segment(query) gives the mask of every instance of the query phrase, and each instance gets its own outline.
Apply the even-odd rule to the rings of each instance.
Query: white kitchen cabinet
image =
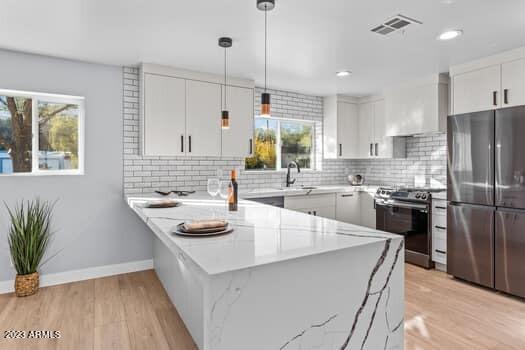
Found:
[[[386,136],[385,118],[385,102],[383,99],[359,104],[359,133],[360,137],[359,154],[359,158],[403,158],[406,156],[405,139]]]
[[[230,117],[230,125],[229,129],[222,129],[222,156],[235,157],[244,157],[248,156],[253,152],[254,142],[253,138],[254,116],[254,94],[253,89],[231,86],[227,86],[226,91],[223,84],[222,89],[223,99],[225,93],[227,93],[227,106]]]
[[[219,84],[188,80],[186,84],[186,112],[187,154],[194,156],[220,156],[221,148],[221,88]]]
[[[368,190],[360,193],[360,214],[361,220],[360,225],[363,226],[375,229],[376,227],[376,211],[374,205],[374,199],[375,191]]]
[[[445,266],[447,262],[447,208],[446,210],[447,205],[446,200],[438,199],[432,199],[432,247],[432,260],[442,266],[437,266],[438,269],[445,270]]]
[[[358,158],[358,149],[359,139],[358,116],[357,105],[353,99],[341,96],[331,96],[324,99],[324,114],[323,137],[324,146],[323,150],[324,154],[324,158],[332,159],[341,158]]]
[[[374,133],[375,129],[374,116],[374,108],[373,103],[363,103],[359,105],[359,158],[370,158],[374,155],[373,150],[374,152],[373,146],[375,142],[375,138]]]
[[[331,219],[335,219],[336,215],[336,207],[335,194],[332,193],[328,194],[316,194],[310,195],[290,196],[286,196],[284,200],[284,207],[287,209],[303,212],[311,215],[323,217]]]
[[[338,102],[337,106],[338,110],[338,128],[337,132],[339,152],[339,158],[355,158],[358,153],[359,134],[358,121],[358,116],[357,105],[353,103],[342,102]]]
[[[501,74],[501,65],[493,65],[488,67],[483,68],[467,72],[453,76],[453,114],[459,114],[495,109],[501,106],[501,96],[500,92]]]
[[[525,58],[507,62],[502,64],[501,69],[501,95],[500,102],[502,107],[510,107],[514,106],[525,105]]]
[[[446,131],[446,120],[448,113],[448,88],[449,80],[447,75],[439,74],[420,82],[388,89],[386,96],[386,110],[385,127],[387,136],[405,136],[409,135],[433,133]]]
[[[142,64],[140,77],[141,93],[141,130],[142,154],[152,156],[222,156],[241,157],[249,155],[253,147],[253,99],[254,82],[242,79],[229,78],[228,95],[228,106],[230,113],[230,130],[221,130],[221,102],[224,77],[206,73],[190,71],[150,64]]]
[[[148,117],[143,120],[142,131],[144,149],[143,154],[153,156],[176,156],[186,154],[184,149],[186,126],[186,102],[185,98],[186,80],[151,74],[145,74],[143,83],[144,95],[143,104],[144,112]]]
[[[339,221],[357,225],[360,225],[361,221],[360,204],[360,192],[356,191],[354,192],[345,192],[336,194],[336,211],[335,218]]]
[[[450,73],[452,80],[452,114],[460,114],[516,106],[525,105],[525,47],[522,47],[462,64],[450,67]]]

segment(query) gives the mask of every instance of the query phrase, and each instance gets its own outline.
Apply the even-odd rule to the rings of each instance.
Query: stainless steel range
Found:
[[[403,235],[405,238],[405,261],[427,268],[433,267],[433,263],[431,259],[431,246],[432,242],[431,231],[431,203],[433,190],[427,189],[410,188],[396,189],[385,187],[380,187],[377,191],[375,197],[376,219],[376,228],[391,233]]]

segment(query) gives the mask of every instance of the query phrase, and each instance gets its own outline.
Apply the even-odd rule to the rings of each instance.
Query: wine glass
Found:
[[[219,188],[219,194],[222,199],[226,200],[226,207],[228,203],[228,199],[231,194],[232,189],[232,185],[231,181],[227,180],[223,181],[220,181]]]
[[[219,194],[221,198],[226,200],[229,197],[232,185],[230,180],[224,180],[219,182]]]
[[[207,184],[207,191],[212,198],[216,197],[219,193],[220,182],[218,178],[209,178]]]

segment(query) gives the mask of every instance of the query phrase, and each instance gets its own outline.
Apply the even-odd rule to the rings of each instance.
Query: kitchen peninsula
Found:
[[[128,196],[127,201],[130,206],[155,234],[154,263],[156,272],[199,348],[203,350],[260,349],[403,349],[404,286],[404,248],[401,236],[391,235],[384,232],[244,200],[239,202],[239,212],[226,212],[224,201],[211,199],[206,193],[197,193],[186,197],[176,198],[182,202],[180,207],[161,209],[144,208],[144,202],[160,197],[156,195],[140,195]],[[234,226],[234,232],[222,236],[187,238],[172,234],[174,226],[181,222],[223,216]]]

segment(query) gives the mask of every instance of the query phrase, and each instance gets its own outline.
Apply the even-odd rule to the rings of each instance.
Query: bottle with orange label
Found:
[[[236,172],[234,168],[232,171],[231,169],[231,177],[229,187],[228,203],[228,207],[229,211],[237,211],[238,209],[238,184],[236,180]]]

